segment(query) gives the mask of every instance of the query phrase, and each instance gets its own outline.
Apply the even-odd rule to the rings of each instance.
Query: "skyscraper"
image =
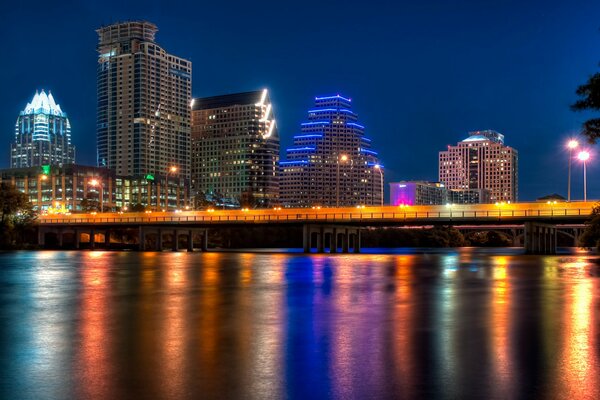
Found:
[[[492,130],[469,132],[469,137],[461,141],[455,146],[448,146],[448,150],[439,152],[439,180],[445,184],[448,189],[485,189],[489,190],[491,202],[508,201],[518,201],[518,154],[516,150],[504,144],[504,135]]]
[[[192,182],[193,190],[197,195],[224,205],[266,207],[278,204],[279,190],[278,185],[279,137],[271,101],[267,89],[263,90],[203,98],[197,98],[192,101]]]
[[[115,24],[98,29],[99,42],[97,48],[99,54],[97,70],[97,131],[98,165],[108,167],[121,176],[134,176],[167,177],[171,168],[175,167],[179,178],[190,179],[190,113],[192,65],[190,61],[169,54],[155,42],[155,35],[158,29],[154,24],[142,20]]]
[[[280,192],[282,203],[287,207],[334,206],[381,205],[383,201],[383,185],[384,171],[378,160],[377,153],[371,149],[371,140],[364,135],[364,126],[358,124],[358,115],[352,111],[351,99],[336,94],[336,96],[316,97],[314,108],[308,111],[308,122],[300,124],[302,134],[294,136],[294,145],[286,150],[286,160],[280,163]]]
[[[64,166],[75,163],[75,149],[71,142],[71,128],[67,115],[55,101],[51,93],[46,94],[43,89],[40,93],[36,92],[32,100],[18,116],[15,126],[15,139],[11,146],[11,168],[19,168],[47,165]]]

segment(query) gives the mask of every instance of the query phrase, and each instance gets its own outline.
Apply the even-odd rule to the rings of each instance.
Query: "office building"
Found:
[[[314,107],[308,111],[308,121],[301,124],[301,134],[294,136],[293,146],[286,150],[286,159],[280,163],[280,192],[282,203],[287,207],[336,206],[344,207],[361,205],[378,206],[383,204],[383,189],[384,171],[379,162],[377,153],[371,149],[371,140],[364,135],[365,128],[358,123],[358,115],[353,112],[351,99],[338,95],[333,96],[316,97]]]
[[[154,185],[160,183],[166,187],[166,178],[190,180],[190,113],[192,65],[190,61],[170,54],[155,42],[155,35],[158,29],[154,24],[143,21],[132,21],[105,26],[96,31],[99,38],[98,49],[97,84],[98,99],[97,106],[97,135],[98,165],[113,170],[119,176],[126,176],[140,179],[149,176]],[[167,206],[167,198],[155,197],[157,192],[153,190],[150,204],[159,209]],[[171,199],[177,198],[176,193],[168,193]]]
[[[54,165],[61,166],[75,163],[75,149],[71,142],[71,127],[67,115],[55,101],[51,93],[46,94],[43,89],[40,93],[36,92],[31,102],[27,104],[24,110],[20,112],[15,125],[15,136],[14,141],[11,145],[11,160],[10,164],[12,168],[22,168],[46,165]]]
[[[278,166],[279,158],[279,138],[273,109],[268,90],[264,90],[210,97],[192,99],[192,188],[196,196],[215,203],[219,206],[242,207],[269,207],[279,204]]]
[[[397,206],[428,205],[463,204],[481,204],[490,202],[490,194],[488,189],[448,189],[444,184],[439,182],[419,181],[401,181],[390,183],[390,205]]]
[[[509,201],[514,202],[518,200],[518,151],[504,144],[504,135],[491,130],[470,132],[468,137],[460,142],[455,146],[448,146],[448,150],[439,152],[439,180],[449,189],[463,190],[484,189],[489,190],[489,202],[496,202]]]

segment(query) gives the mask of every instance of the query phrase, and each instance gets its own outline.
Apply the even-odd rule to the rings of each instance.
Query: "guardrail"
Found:
[[[230,222],[249,223],[263,223],[272,222],[276,223],[293,222],[352,222],[375,221],[413,221],[417,220],[430,221],[441,220],[484,219],[488,220],[492,218],[499,219],[558,217],[578,217],[587,218],[591,212],[591,208],[565,208],[567,209],[535,210],[495,210],[473,211],[439,211],[367,212],[326,212],[286,213],[284,210],[270,214],[249,214],[238,211],[225,214],[215,215],[205,212],[200,212],[180,214],[155,216],[151,215],[137,216],[128,216],[124,214],[108,216],[100,214],[82,217],[80,213],[69,216],[40,216],[39,221],[43,225],[62,224],[91,224],[114,223],[122,224],[141,223],[224,223]]]

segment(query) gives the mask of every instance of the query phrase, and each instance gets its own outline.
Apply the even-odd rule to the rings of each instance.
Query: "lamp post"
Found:
[[[167,212],[169,209],[169,175],[172,174],[174,175],[178,171],[178,167],[176,166],[170,166],[168,172],[167,171],[166,186],[166,194],[167,192],[166,201],[166,206]],[[176,204],[177,202],[177,195],[176,197]]]
[[[577,148],[579,144],[577,140],[576,140],[571,139],[567,144],[567,148],[569,149],[568,171],[568,196],[567,201],[570,202],[571,198],[571,173],[572,155],[572,151],[576,148]]]
[[[581,151],[578,155],[578,159],[583,162],[583,170],[584,190],[584,202],[587,202],[587,186],[586,167],[587,161],[590,157],[590,153],[589,152],[584,150],[585,151]]]
[[[380,177],[380,184],[381,202],[381,206],[385,205],[384,204],[384,195],[383,178],[382,167],[380,164],[376,164],[375,166],[374,164],[374,168],[379,171]]]
[[[344,154],[342,156],[338,155],[337,161],[337,165],[336,186],[336,207],[340,208],[339,207],[339,181],[340,165],[340,161],[345,162],[348,160],[348,156]]]
[[[99,198],[100,208],[101,214],[103,211],[103,185],[102,181],[95,178],[91,179],[93,180],[90,180],[89,184],[94,187],[98,187],[99,185]]]

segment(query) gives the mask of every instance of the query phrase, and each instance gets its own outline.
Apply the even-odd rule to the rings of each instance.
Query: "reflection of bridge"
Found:
[[[174,212],[78,214],[66,215],[48,215],[40,216],[39,243],[44,245],[46,233],[54,233],[58,238],[58,245],[63,246],[62,234],[68,232],[74,234],[74,245],[78,249],[82,234],[89,236],[90,247],[95,246],[98,233],[103,238],[106,245],[110,247],[110,231],[136,228],[138,245],[141,250],[146,249],[147,235],[156,235],[155,249],[163,249],[163,234],[170,235],[173,250],[179,248],[180,236],[184,236],[187,250],[194,250],[194,237],[202,237],[202,249],[207,249],[208,228],[252,226],[287,225],[303,226],[304,249],[307,253],[315,242],[317,251],[322,252],[327,246],[334,252],[340,247],[345,253],[351,249],[357,253],[360,249],[360,228],[384,226],[392,227],[413,226],[448,225],[464,229],[480,227],[488,229],[505,229],[509,227],[523,230],[524,243],[527,253],[555,253],[557,230],[561,228],[570,229],[570,235],[576,238],[579,231],[571,231],[581,228],[591,213],[593,202],[574,202],[553,204],[539,203],[494,204],[393,207],[296,209],[256,210],[221,210]]]

